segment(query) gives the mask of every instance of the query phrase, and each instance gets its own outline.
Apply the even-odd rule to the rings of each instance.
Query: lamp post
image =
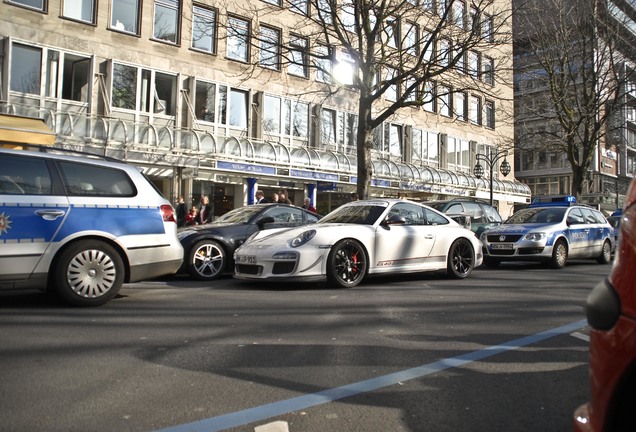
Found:
[[[490,205],[493,206],[493,172],[498,160],[504,158],[504,160],[500,166],[500,172],[505,177],[511,172],[511,164],[505,159],[508,154],[508,150],[500,150],[502,151],[495,152],[488,155],[482,154],[477,154],[476,157],[477,163],[474,168],[474,174],[476,177],[481,179],[484,175],[484,169],[479,162],[482,161],[488,166],[489,172]]]

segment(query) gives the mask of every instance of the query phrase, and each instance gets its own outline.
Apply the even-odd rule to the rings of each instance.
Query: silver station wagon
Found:
[[[68,303],[78,306],[99,306],[111,300],[125,283],[175,273],[182,263],[183,250],[176,233],[177,229],[172,206],[138,169],[127,164],[109,161],[99,157],[82,157],[31,151],[0,149],[0,290],[31,289],[52,290]]]
[[[613,244],[612,228],[600,211],[589,207],[577,205],[567,206],[553,206],[530,207],[517,212],[500,226],[486,231],[480,237],[483,247],[485,266],[494,267],[503,261],[537,261],[544,262],[553,268],[560,269],[566,265],[568,258],[594,258],[600,263],[608,263],[611,259]]]

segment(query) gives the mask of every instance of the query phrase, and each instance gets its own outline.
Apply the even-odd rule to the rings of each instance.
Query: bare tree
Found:
[[[515,51],[517,84],[525,96],[517,99],[517,121],[521,126],[516,129],[517,148],[523,151],[548,152],[566,156],[573,174],[571,193],[579,199],[598,145],[611,145],[609,138],[615,125],[614,120],[622,107],[628,75],[623,67],[624,59],[620,52],[627,47],[620,33],[625,23],[612,17],[606,1],[594,0],[577,1],[571,0],[519,0],[515,15]]]
[[[252,65],[240,72],[245,76],[268,74],[267,68],[292,70],[294,75],[310,77],[310,69],[317,79],[308,81],[303,92],[355,103],[357,111],[356,145],[358,178],[357,192],[360,197],[368,197],[372,177],[373,131],[401,110],[433,103],[450,105],[451,92],[479,91],[488,97],[495,99],[512,96],[501,92],[502,88],[511,89],[511,50],[510,7],[507,1],[477,0],[470,2],[455,0],[284,0],[277,4],[275,0],[254,3],[228,3],[228,10],[249,18],[252,24],[254,37],[248,38],[252,55],[247,62]],[[291,21],[295,26],[276,40],[268,26],[288,28]],[[480,61],[472,58],[485,53],[492,64],[484,74]],[[236,36],[236,28],[225,26],[226,37]]]

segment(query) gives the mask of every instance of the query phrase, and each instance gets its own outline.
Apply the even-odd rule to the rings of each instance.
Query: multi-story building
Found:
[[[303,42],[299,18],[312,13],[309,0],[282,3],[276,0],[254,0],[242,2],[196,2],[173,0],[6,0],[0,3],[0,113],[44,119],[55,135],[56,146],[112,156],[140,166],[164,193],[174,200],[181,193],[190,205],[198,203],[200,195],[209,195],[217,216],[234,207],[251,203],[256,187],[270,193],[285,188],[293,202],[299,205],[309,195],[323,214],[342,203],[357,188],[355,130],[357,116],[355,92],[328,98],[305,91],[309,86],[326,81],[323,75],[296,62],[281,66],[269,41],[294,39]],[[506,179],[498,173],[498,160],[492,181],[472,175],[478,154],[495,154],[501,142],[513,142],[511,79],[494,80],[494,64],[502,65],[502,75],[513,58],[511,42],[492,52],[471,51],[464,60],[487,91],[459,92],[420,107],[401,110],[376,131],[371,196],[401,196],[422,200],[460,196],[489,197],[491,186],[502,215],[507,216],[515,203],[529,202],[529,187],[514,180],[514,172]],[[488,9],[478,11],[468,2],[455,0],[453,9],[458,27],[479,15],[488,19]],[[433,13],[447,3],[425,1],[420,6]],[[510,0],[485,1],[489,7],[509,6]],[[279,8],[274,15],[257,14],[266,8]],[[404,22],[395,29],[415,28],[417,23]],[[260,39],[254,43],[257,28]]]
[[[596,68],[599,76],[611,83],[610,87],[617,85],[620,102],[595,143],[593,158],[584,180],[580,201],[603,210],[608,214],[623,206],[629,182],[636,172],[636,84],[634,80],[634,50],[636,43],[636,3],[632,1],[619,1],[605,0],[595,3],[595,14],[589,18],[600,29],[598,38],[591,34],[584,36],[594,38],[596,46],[590,48],[585,63]],[[514,79],[515,117],[515,138],[516,142],[515,167],[517,179],[529,185],[532,196],[570,194],[572,190],[572,168],[566,154],[556,146],[546,145],[545,130],[559,128],[556,116],[549,118],[553,103],[549,91],[547,73],[528,47],[530,38],[543,36],[532,33],[537,29],[522,28],[521,21],[515,25],[515,75]],[[583,8],[583,3],[564,0],[560,4],[566,11],[568,7]],[[611,33],[613,40],[611,53],[603,43],[603,35]],[[591,80],[584,84],[602,86],[601,80],[593,84]],[[585,45],[572,43],[569,49]],[[612,70],[618,72],[615,78],[609,75]],[[602,116],[604,107],[600,107],[598,117]],[[613,67],[607,69],[610,59]],[[571,35],[581,34],[574,30]],[[573,21],[571,25],[582,25]],[[599,55],[599,50],[607,51]]]

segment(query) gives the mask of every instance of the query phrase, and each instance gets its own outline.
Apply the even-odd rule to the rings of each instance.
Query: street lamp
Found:
[[[493,206],[493,172],[498,160],[504,158],[504,160],[500,166],[500,172],[505,177],[511,172],[511,166],[505,158],[508,154],[508,150],[502,150],[488,155],[482,154],[476,154],[477,163],[474,168],[474,175],[480,179],[484,176],[485,170],[479,162],[480,160],[487,164],[489,171],[490,205]]]

